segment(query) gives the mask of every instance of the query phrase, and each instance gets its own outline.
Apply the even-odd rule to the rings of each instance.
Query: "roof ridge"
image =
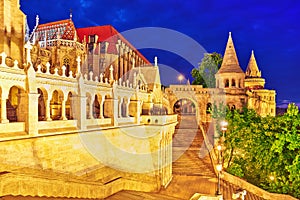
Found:
[[[43,24],[39,24],[37,28],[46,27],[47,26],[59,24],[65,22],[69,23],[71,20],[72,19],[63,19],[65,20],[61,20],[49,22]]]

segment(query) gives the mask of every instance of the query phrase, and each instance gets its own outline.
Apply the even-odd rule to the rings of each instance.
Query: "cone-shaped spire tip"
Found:
[[[240,68],[238,60],[234,46],[234,44],[231,36],[231,32],[229,32],[229,35],[225,51],[222,64],[221,67],[217,73],[219,74],[222,73],[244,73],[242,69]]]
[[[254,51],[252,49],[250,58],[246,71],[246,76],[249,77],[261,77],[261,72],[259,71],[257,63],[254,55]]]

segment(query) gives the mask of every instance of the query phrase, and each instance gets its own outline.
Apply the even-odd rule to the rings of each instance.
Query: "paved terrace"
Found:
[[[200,193],[213,195],[215,193],[217,185],[217,179],[213,169],[210,157],[205,147],[200,149],[203,145],[203,135],[198,127],[194,116],[183,116],[176,128],[176,131],[173,138],[173,178],[169,186],[157,193],[149,193],[133,191],[122,191],[104,199],[107,200],[185,200],[191,198],[194,193]],[[221,190],[225,200],[231,200],[232,194],[239,188],[227,182],[223,181],[221,183]],[[0,197],[1,200],[55,200],[53,199],[66,200],[70,198],[57,198],[35,197],[28,197],[30,196],[23,197],[19,196],[15,197],[10,196]],[[261,200],[263,199],[249,192],[248,191],[245,200]]]

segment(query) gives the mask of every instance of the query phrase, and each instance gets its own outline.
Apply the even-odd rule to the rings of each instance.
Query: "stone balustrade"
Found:
[[[26,44],[27,65],[26,69],[21,69],[16,60],[11,67],[6,64],[6,53],[0,54],[0,77],[1,83],[0,87],[1,103],[0,130],[5,130],[5,134],[15,132],[15,133],[9,136],[15,137],[24,136],[24,132],[32,136],[38,136],[39,134],[54,133],[50,130],[56,129],[57,133],[72,131],[80,131],[99,126],[116,126],[119,124],[131,123],[140,124],[141,119],[140,114],[144,103],[148,103],[149,94],[147,85],[137,85],[134,88],[132,83],[127,80],[112,80],[107,78],[102,74],[98,77],[91,73],[82,75],[80,72],[81,65],[79,57],[77,60],[77,65],[79,72],[75,74],[71,70],[68,77],[66,74],[66,66],[61,66],[61,71],[56,67],[53,69],[48,61],[46,65],[46,69],[42,70],[42,66],[38,65],[35,70],[32,66],[30,55],[30,44]],[[0,132],[4,137],[4,131]],[[111,73],[114,73],[112,68]]]

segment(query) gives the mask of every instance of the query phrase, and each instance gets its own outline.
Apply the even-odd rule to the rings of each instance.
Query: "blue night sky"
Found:
[[[292,101],[300,104],[300,67],[298,57],[300,53],[300,28],[299,24],[300,14],[300,1],[296,0],[275,1],[247,0],[242,1],[238,0],[227,1],[221,0],[198,0],[178,1],[166,0],[162,1],[144,0],[124,0],[120,1],[104,0],[49,0],[45,1],[37,0],[20,0],[21,9],[27,16],[30,29],[34,27],[36,14],[40,16],[40,24],[69,18],[69,9],[72,8],[73,14],[73,20],[77,28],[84,27],[109,24],[113,26],[120,32],[143,27],[160,27],[175,30],[191,38],[201,45],[208,52],[217,52],[223,55],[229,32],[231,31],[241,68],[245,71],[250,57],[251,50],[253,49],[262,75],[266,80],[266,88],[277,90],[277,103],[280,104]],[[186,77],[192,79],[190,75],[193,65],[180,56],[164,50],[150,48],[140,50],[151,62],[156,54],[159,58],[159,65],[165,65],[170,66]],[[195,52],[194,68],[203,56],[203,52],[199,52],[198,56]],[[128,38],[129,42],[135,43]],[[181,44],[178,41],[179,49]]]

